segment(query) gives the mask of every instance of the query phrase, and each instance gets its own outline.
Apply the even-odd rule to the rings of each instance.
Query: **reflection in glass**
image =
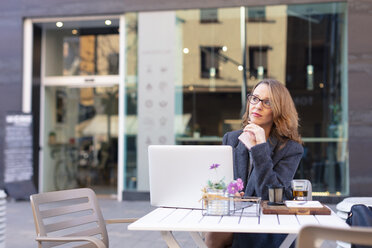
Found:
[[[109,26],[104,25],[104,22],[100,21],[65,22],[63,29],[58,29],[54,26],[46,25],[46,76],[64,76],[87,75],[117,75],[119,62],[119,43],[118,20],[112,20],[112,24]]]
[[[241,129],[241,111],[246,107],[242,102],[255,84],[263,77],[274,78],[284,83],[293,97],[300,116],[301,133],[304,138],[305,153],[296,177],[312,180],[314,194],[348,194],[347,105],[347,84],[345,75],[340,72],[346,71],[347,62],[345,57],[347,21],[345,3],[320,3],[322,4],[277,5],[254,7],[226,8],[202,10],[197,9],[176,11],[176,28],[175,61],[169,62],[176,64],[175,121],[176,144],[220,144],[224,132]],[[136,189],[137,174],[136,170],[137,100],[137,13],[126,13],[126,37],[127,41],[126,54],[126,112],[126,170],[125,189]]]
[[[45,87],[45,131],[46,143],[44,147],[44,163],[46,165],[46,172],[47,178],[45,184],[47,190],[59,190],[78,187],[92,187],[97,191],[104,194],[116,192],[117,176],[118,142],[118,86],[111,87],[90,87],[84,88],[50,87]]]
[[[126,25],[126,57],[125,61],[126,67],[126,80],[125,85],[126,89],[125,104],[126,111],[125,138],[126,149],[125,154],[125,169],[124,188],[127,190],[135,190],[137,186],[137,139],[137,89],[137,73],[138,29],[137,13],[128,13],[125,15]]]
[[[84,35],[86,36],[75,37],[77,36],[69,37],[65,37],[63,43],[63,76],[80,75],[92,75],[96,74],[101,75],[113,75],[118,74],[118,62],[119,52],[118,54],[119,46],[118,35]]]
[[[177,135],[178,144],[218,144],[225,132],[241,128],[240,124],[242,104],[242,96],[246,96],[245,85],[250,90],[259,80],[265,77],[274,78],[284,83],[292,94],[301,120],[301,133],[304,138],[306,154],[296,176],[313,180],[315,194],[347,194],[348,165],[346,144],[347,124],[346,80],[339,68],[345,68],[346,64],[345,54],[346,10],[344,3],[324,3],[318,4],[264,6],[258,7],[244,7],[245,16],[240,17],[240,8],[228,8],[213,10],[188,10],[176,11],[177,18],[182,21],[179,27],[179,38],[182,42],[182,47],[189,48],[189,53],[180,52],[178,58],[182,63],[182,94],[176,94],[182,104],[183,115],[191,115],[191,120],[187,122],[183,133]],[[322,155],[309,162],[309,156],[317,156]],[[241,27],[241,18],[244,18],[245,26]],[[218,19],[218,21],[205,21],[209,15],[209,20]]]

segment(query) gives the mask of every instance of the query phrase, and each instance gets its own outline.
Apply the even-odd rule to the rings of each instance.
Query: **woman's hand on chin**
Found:
[[[265,143],[266,141],[265,130],[259,126],[255,124],[250,122],[244,129],[243,132],[238,138],[249,150],[254,146],[258,144]]]
[[[244,132],[251,132],[255,136],[256,144],[266,143],[266,137],[265,130],[261,127],[258,125],[251,122],[249,122],[249,124],[244,128]]]
[[[248,131],[243,131],[243,132],[238,138],[247,148],[249,151],[255,144],[256,146],[256,140],[255,136],[252,132]]]

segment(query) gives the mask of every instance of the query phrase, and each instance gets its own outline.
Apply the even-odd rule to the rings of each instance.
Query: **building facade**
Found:
[[[13,111],[33,114],[33,180],[39,191],[88,186],[101,193],[117,195],[118,199],[133,199],[148,194],[147,146],[151,144],[220,144],[224,132],[241,128],[241,117],[246,101],[246,95],[259,80],[266,77],[275,78],[286,85],[294,99],[299,115],[305,152],[295,178],[307,178],[312,182],[314,195],[328,201],[335,201],[344,196],[367,196],[371,194],[372,178],[368,164],[369,144],[372,140],[369,93],[372,89],[367,80],[370,73],[371,36],[366,31],[372,19],[368,14],[372,6],[368,1],[265,1],[266,6],[259,1],[149,1],[82,1],[53,3],[49,1],[33,0],[21,5],[4,0],[0,11],[2,36],[0,49],[1,125],[1,151],[6,150],[6,116]],[[2,155],[2,185],[19,180],[17,172],[4,162],[8,157],[6,151]]]

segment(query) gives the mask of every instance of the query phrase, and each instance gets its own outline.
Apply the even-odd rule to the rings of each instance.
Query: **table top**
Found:
[[[128,230],[157,231],[176,231],[199,232],[235,232],[258,233],[298,233],[301,227],[308,224],[312,224],[325,226],[342,227],[350,227],[332,211],[331,215],[277,215],[273,214],[267,215],[262,213],[258,216],[245,216],[244,214],[231,216],[211,216],[203,215],[202,210],[192,209],[170,208],[158,208],[128,226]]]

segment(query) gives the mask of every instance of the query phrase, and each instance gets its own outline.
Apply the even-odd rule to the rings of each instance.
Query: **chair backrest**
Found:
[[[308,191],[307,200],[310,201],[312,200],[312,185],[310,181],[306,179],[295,179],[292,181],[301,182],[302,182],[306,184],[307,186]]]
[[[349,242],[354,244],[367,245],[372,246],[372,228],[350,227],[352,228],[340,228],[321,226],[314,226],[310,225],[308,226],[304,226],[300,231],[296,243],[296,248],[312,248],[319,247],[319,240],[329,240]]]
[[[104,244],[108,247],[108,237],[105,222],[98,204],[96,196],[93,190],[86,188],[79,189],[75,189],[50,192],[35,194],[30,196],[37,236],[59,237],[64,236],[93,236],[102,240]],[[62,243],[49,242],[38,247],[52,247],[60,245]],[[90,247],[88,244],[82,247]]]

